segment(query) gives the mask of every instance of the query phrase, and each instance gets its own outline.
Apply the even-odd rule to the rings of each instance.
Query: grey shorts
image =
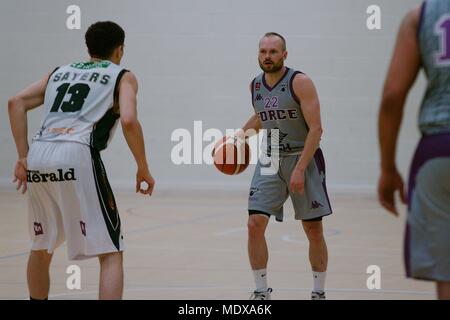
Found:
[[[405,264],[408,277],[425,280],[442,281],[450,281],[450,134],[424,137],[417,148],[411,169],[409,184],[409,199],[407,224],[405,240]]]
[[[286,156],[279,159],[279,167],[278,172],[271,174],[267,174],[262,170],[266,167],[259,160],[256,166],[254,175],[251,184],[248,203],[248,208],[249,212],[260,212],[267,215],[274,215],[277,221],[283,221],[283,206],[289,195],[295,211],[295,220],[310,220],[319,218],[331,214],[332,211],[326,188],[325,177],[325,161],[321,150],[319,147],[305,172],[305,188],[303,194],[293,193],[289,190],[289,185],[291,174],[299,159],[299,155]]]

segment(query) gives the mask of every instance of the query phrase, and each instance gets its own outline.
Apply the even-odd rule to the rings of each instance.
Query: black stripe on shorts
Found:
[[[107,177],[103,162],[102,162],[99,151],[92,147],[90,147],[91,153],[94,177],[98,198],[108,232],[117,250],[120,250],[121,223],[118,211],[113,193]]]

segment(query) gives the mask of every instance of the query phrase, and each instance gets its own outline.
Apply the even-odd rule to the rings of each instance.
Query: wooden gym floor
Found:
[[[130,192],[116,191],[116,199],[121,214],[125,244],[125,280],[124,299],[185,299],[189,300],[232,299],[248,299],[253,289],[253,278],[248,262],[246,224],[247,191],[156,191],[152,197],[144,197]],[[404,278],[402,254],[405,209],[400,218],[394,218],[381,209],[374,196],[330,193],[334,214],[324,219],[324,229],[329,251],[329,265],[327,277],[327,299],[435,299],[434,284],[427,282],[415,281]],[[300,223],[294,220],[292,207],[288,199],[285,209],[285,221],[281,224],[272,219],[267,232],[269,255],[268,277],[270,286],[274,289],[271,299],[309,299],[312,279],[308,258],[308,245]],[[27,225],[27,207],[25,197],[16,193],[12,186],[0,189],[0,299],[26,299],[28,295],[26,281],[26,266],[29,244]],[[55,252],[51,272],[52,277],[50,299],[97,299],[99,269],[97,259],[82,261],[68,261],[66,249],[63,245]],[[75,263],[81,268],[81,290],[66,289],[66,268]],[[366,284],[368,276],[367,269],[371,264],[381,267],[381,289],[369,290]]]

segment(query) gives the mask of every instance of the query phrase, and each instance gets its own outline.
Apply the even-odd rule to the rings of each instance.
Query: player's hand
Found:
[[[225,136],[218,140],[215,144],[211,152],[211,156],[214,158],[215,153],[219,146],[224,143],[227,139],[231,138],[238,142],[240,144],[238,145],[243,145],[244,141],[246,140],[246,136],[244,131],[242,130],[244,129],[239,129],[231,136]]]
[[[17,185],[16,190],[19,191],[22,187],[22,189],[21,193],[24,194],[27,190],[27,159],[25,158],[20,158],[22,159],[18,159],[15,165],[13,176],[14,176],[13,183],[17,182]]]
[[[140,193],[145,195],[147,194],[150,196],[152,194],[155,183],[155,182],[148,169],[138,169],[136,176],[136,193],[140,192]],[[145,182],[147,184],[147,188],[142,190],[141,185],[141,184]]]
[[[398,212],[395,201],[395,192],[398,191],[400,192],[400,197],[402,202],[406,204],[406,199],[404,191],[404,185],[403,180],[396,168],[391,171],[382,171],[378,184],[378,196],[380,204],[387,210],[398,217]]]
[[[298,168],[294,169],[291,175],[290,182],[290,189],[292,193],[296,193],[303,194],[304,190],[305,178],[304,171]]]
[[[242,128],[237,130],[236,130],[234,134],[234,136],[237,140],[242,142],[246,140],[246,134]]]

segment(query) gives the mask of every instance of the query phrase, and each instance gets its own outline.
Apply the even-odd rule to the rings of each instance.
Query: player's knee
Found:
[[[42,250],[34,251],[34,250],[30,252],[30,258],[32,257],[33,259],[38,261],[42,263],[50,263],[52,257],[53,256],[46,251],[47,250]]]
[[[101,265],[102,264],[121,264],[123,259],[122,256],[122,252],[111,252],[113,253],[109,253],[103,254],[98,256]]]
[[[248,221],[248,226],[247,224],[248,229],[248,233],[250,237],[260,237],[264,235],[265,229],[265,224],[257,219],[253,219],[251,216]]]
[[[311,226],[304,229],[309,240],[315,242],[324,240],[323,239],[323,232],[321,227],[319,226]]]

